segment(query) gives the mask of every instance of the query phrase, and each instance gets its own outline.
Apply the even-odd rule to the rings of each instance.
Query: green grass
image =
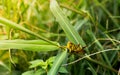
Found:
[[[120,17],[120,1],[118,0],[62,0],[9,0],[0,0],[0,75],[119,75],[118,72],[120,65],[120,60],[119,62],[120,56],[120,21],[119,23]],[[80,44],[81,47],[84,47],[85,52],[84,54],[74,53],[70,53],[65,46],[69,40],[75,44]]]

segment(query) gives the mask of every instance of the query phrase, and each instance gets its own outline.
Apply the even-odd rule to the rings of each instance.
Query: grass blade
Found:
[[[89,35],[93,40],[96,40],[96,38],[92,31],[89,30],[87,32]],[[102,53],[108,65],[111,66],[110,62],[105,52]],[[101,51],[104,50],[103,46],[101,45],[101,43],[98,41],[96,43],[99,48]],[[102,59],[103,59],[103,58]],[[104,61],[104,60],[103,61]]]
[[[52,67],[48,73],[48,75],[57,75],[59,69],[64,60],[66,59],[67,55],[67,50],[63,51],[62,53],[58,54],[54,62]]]
[[[88,20],[86,17],[84,20],[81,20],[76,23],[74,27],[75,29],[75,30],[79,31],[81,28]]]
[[[61,9],[56,1],[57,0],[51,0],[50,3],[50,7],[51,11],[57,20],[64,31],[68,39],[72,42],[76,44],[82,44],[80,45],[85,46],[85,44],[81,37],[80,37],[78,33],[71,24],[70,22],[63,12],[62,9]]]
[[[17,39],[15,40],[0,40],[0,43],[12,43],[23,44],[21,43],[26,44],[35,44],[38,45],[36,44],[41,45],[53,45],[45,41],[41,40],[25,40]],[[60,45],[56,42],[52,42],[55,44]]]
[[[58,49],[60,48],[54,45],[50,44],[49,43],[42,40],[28,40],[30,41],[26,40],[3,40],[1,41],[0,42],[0,49],[6,50],[7,49],[20,49],[30,51],[53,51]]]
[[[8,20],[4,18],[1,18],[0,16],[0,23],[4,24],[5,25],[13,28],[18,29],[22,31],[35,36],[39,38],[52,44],[57,45],[55,44],[51,41],[47,39],[46,39],[43,37],[25,28],[20,25]]]

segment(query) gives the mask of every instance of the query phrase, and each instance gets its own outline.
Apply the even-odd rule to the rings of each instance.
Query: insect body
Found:
[[[84,53],[84,51],[82,47],[80,47],[80,44],[76,45],[71,42],[68,42],[67,44],[67,48],[69,51],[69,52],[73,53],[71,52],[76,53]]]

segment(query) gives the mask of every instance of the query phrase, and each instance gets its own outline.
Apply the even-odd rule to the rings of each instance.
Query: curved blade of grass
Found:
[[[59,47],[48,43],[48,42],[41,40],[28,40],[30,41],[24,40],[4,40],[0,41],[0,48],[1,50],[12,49],[20,49],[30,51],[53,51],[59,49]]]
[[[54,62],[52,67],[48,73],[47,75],[57,75],[59,69],[65,59],[66,59],[67,55],[67,50],[63,51],[62,53],[58,54]]]
[[[97,73],[89,62],[86,63],[90,66],[90,70],[92,73],[92,75],[97,75]]]
[[[86,17],[84,20],[80,21],[77,22],[74,27],[76,31],[79,31],[80,29],[88,20]]]
[[[78,33],[71,24],[70,22],[63,12],[62,9],[61,9],[56,1],[57,0],[50,0],[50,7],[51,11],[57,20],[64,31],[68,39],[72,42],[76,44],[82,44],[80,45],[85,46],[85,44],[81,37],[80,37]]]
[[[0,43],[11,43],[24,44],[35,44],[38,45],[36,44],[41,45],[53,45],[45,41],[41,40],[25,40],[17,39],[15,40],[0,40]],[[52,42],[55,44],[60,45],[56,42]]]
[[[0,61],[0,65],[7,69],[7,70],[11,71],[9,67],[2,61]]]
[[[35,36],[39,38],[52,44],[57,45],[55,44],[51,41],[47,39],[46,39],[43,37],[25,28],[20,25],[8,20],[4,18],[1,18],[0,16],[0,23],[4,24],[5,25],[13,28],[18,29],[22,31]]]

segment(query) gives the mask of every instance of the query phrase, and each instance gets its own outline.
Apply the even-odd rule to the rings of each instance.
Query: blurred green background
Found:
[[[89,50],[88,53],[93,53],[101,50],[112,49],[116,49],[120,50],[120,0],[57,0],[57,1],[65,14],[70,21],[70,22],[74,27],[75,29],[86,43],[86,48],[90,49]],[[51,12],[49,6],[51,1],[47,0],[0,0],[0,17],[5,18],[14,22],[30,30],[31,31],[36,33],[52,41],[54,41],[58,42],[61,46],[65,46],[68,41],[68,36],[67,38],[63,30],[60,26]],[[59,51],[41,52],[26,51],[22,50],[13,49],[9,50],[0,50],[0,75],[20,75],[26,71],[35,70],[39,68],[35,68],[33,69],[29,68],[30,64],[29,62],[38,59],[44,60],[45,61],[51,57],[56,55]],[[90,57],[102,63],[103,63],[109,67],[113,69],[112,70],[98,64],[97,63],[96,65],[94,61],[89,61],[85,59],[71,65],[67,65],[67,73],[59,73],[59,75],[117,75],[116,70],[117,72],[120,65],[120,55],[119,51],[115,50],[116,51],[110,51],[105,54],[110,62],[106,62],[104,55],[98,54],[94,56]],[[16,39],[33,40],[37,40],[38,38],[11,27],[6,26],[0,23],[0,40],[12,40]],[[71,62],[79,58],[80,58],[79,54],[75,55],[72,54],[68,56],[68,62]],[[113,71],[114,68],[115,71]],[[49,71],[44,71],[47,72]]]

